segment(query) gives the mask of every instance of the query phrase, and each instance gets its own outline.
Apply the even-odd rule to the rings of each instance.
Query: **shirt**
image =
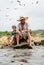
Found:
[[[15,36],[16,36],[16,32],[12,31],[12,33],[11,34]]]
[[[20,22],[18,25],[18,30],[21,31],[29,30],[28,29],[28,23],[25,23],[24,25],[24,29],[22,30],[22,27]]]

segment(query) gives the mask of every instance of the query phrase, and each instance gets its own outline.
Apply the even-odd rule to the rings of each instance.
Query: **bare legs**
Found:
[[[30,47],[31,45],[31,36],[29,32],[26,33],[28,34],[26,34],[28,38]]]
[[[29,32],[27,32],[26,35],[27,38],[28,36],[28,42],[31,47],[31,36]],[[17,46],[19,44],[19,40],[20,40],[21,33],[17,32],[19,33],[17,34],[16,35]],[[12,41],[14,37],[14,36],[8,38],[8,43],[11,44],[13,43],[9,41],[11,40]]]
[[[17,46],[19,43],[19,42],[21,34],[18,30],[16,36]]]
[[[17,46],[19,43],[19,41],[20,37],[18,33],[16,36]]]
[[[28,36],[28,42],[31,47],[31,36],[29,32],[27,32],[26,35],[27,38]],[[20,36],[20,34],[17,34],[16,37],[17,44],[19,44]]]

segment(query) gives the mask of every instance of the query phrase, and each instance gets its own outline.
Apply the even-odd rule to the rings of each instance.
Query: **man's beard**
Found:
[[[26,23],[24,22],[20,24],[24,25]]]

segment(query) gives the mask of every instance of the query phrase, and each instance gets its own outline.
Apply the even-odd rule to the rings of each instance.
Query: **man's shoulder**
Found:
[[[22,23],[18,23],[18,26],[22,25],[20,24]]]
[[[28,25],[27,21],[25,24]]]

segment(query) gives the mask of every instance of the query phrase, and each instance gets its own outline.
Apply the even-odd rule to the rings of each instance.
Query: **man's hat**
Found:
[[[20,19],[16,21],[26,20],[28,19],[28,17],[20,17]]]

